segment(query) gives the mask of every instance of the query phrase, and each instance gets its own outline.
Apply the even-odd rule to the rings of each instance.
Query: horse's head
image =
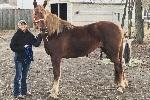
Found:
[[[33,18],[33,22],[36,29],[38,29],[43,32],[44,31],[46,30],[45,19],[46,12],[45,8],[47,4],[47,1],[45,0],[43,5],[37,5],[37,4],[36,0],[34,0],[33,5],[34,5]]]
[[[74,26],[69,23],[68,22],[63,20],[58,17],[56,16],[58,15],[53,14],[47,10],[45,8],[47,4],[47,1],[49,0],[45,0],[43,4],[44,5],[37,5],[37,4],[36,0],[34,0],[33,5],[34,5],[33,18],[33,22],[35,26],[35,28],[40,30],[41,31],[43,32],[41,33],[46,33],[46,30],[49,35],[57,33],[57,34],[62,32],[73,28]]]

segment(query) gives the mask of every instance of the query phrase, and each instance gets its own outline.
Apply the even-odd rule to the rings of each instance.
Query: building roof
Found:
[[[99,3],[121,3],[123,1],[121,0],[70,0],[70,2],[86,2]]]
[[[65,2],[68,3],[66,2],[77,3],[92,3],[105,4],[122,4],[126,2],[121,2],[126,0],[50,0],[50,3],[61,3]]]
[[[9,4],[0,4],[0,9],[13,9],[17,8],[17,6],[13,6]]]

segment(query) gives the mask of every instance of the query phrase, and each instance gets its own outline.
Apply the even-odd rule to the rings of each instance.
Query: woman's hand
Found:
[[[26,45],[24,46],[25,48],[29,46],[30,45]]]

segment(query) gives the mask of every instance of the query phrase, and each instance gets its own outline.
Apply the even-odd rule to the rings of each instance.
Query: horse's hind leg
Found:
[[[114,69],[115,69],[114,73],[115,77],[114,81],[118,86],[118,91],[123,92],[122,89],[124,89],[127,85],[128,87],[128,83],[125,77],[124,68],[123,69],[122,58],[122,49],[120,52],[116,52],[118,51],[117,49],[111,59],[114,63]]]
[[[114,65],[115,71],[114,73],[115,77],[115,82],[118,86],[118,91],[123,92],[122,89],[124,89],[127,85],[128,87],[128,83],[125,77],[124,70],[122,64],[123,63],[116,63],[115,61]]]
[[[50,96],[54,98],[59,98],[57,97],[58,95],[59,89],[59,85],[60,71],[60,66],[61,58],[54,56],[56,57],[51,57],[52,64],[53,68],[54,79],[52,88],[50,92],[51,92]]]
[[[117,85],[118,86],[118,90],[121,92],[123,92],[122,89],[123,89],[128,85],[126,79],[125,78],[123,66],[121,59],[122,60],[121,56],[122,58],[122,55],[118,55],[121,54],[122,50],[120,53],[118,51],[120,50],[116,49],[109,49],[113,51],[114,52],[110,52],[108,53],[107,51],[107,54],[111,60],[113,63],[114,61],[114,74],[115,78],[114,81]]]

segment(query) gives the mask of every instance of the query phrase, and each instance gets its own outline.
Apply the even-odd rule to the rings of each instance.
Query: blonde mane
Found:
[[[57,17],[55,14],[53,14],[46,10],[46,12],[44,16],[45,23],[48,31],[49,35],[56,33],[59,34],[60,33],[68,30],[74,28],[74,27],[75,26],[70,23]]]

